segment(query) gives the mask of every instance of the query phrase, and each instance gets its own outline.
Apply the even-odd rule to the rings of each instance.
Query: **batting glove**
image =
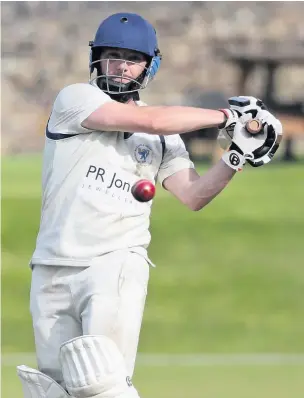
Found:
[[[251,120],[251,115],[247,114],[243,115],[235,125],[232,139],[232,143],[228,151],[224,154],[222,158],[225,163],[233,169],[238,171],[241,170],[246,161],[253,167],[258,167],[270,162],[278,148],[282,138],[282,126],[279,120],[274,117],[271,113],[265,110],[258,111],[256,116],[262,123],[263,128],[260,133],[253,135],[247,132],[245,125],[246,121]]]
[[[253,118],[255,118],[258,112],[258,111],[267,109],[263,102],[259,99],[251,96],[236,96],[228,98],[228,102],[230,106],[230,109],[220,109],[226,116],[226,122],[219,126],[219,132],[217,140],[222,149],[227,149],[232,142],[233,130],[235,125],[231,125],[232,119],[237,113],[238,117],[239,117],[245,114],[249,115]]]

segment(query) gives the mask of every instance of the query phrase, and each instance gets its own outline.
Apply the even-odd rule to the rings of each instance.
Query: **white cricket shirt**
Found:
[[[150,242],[149,221],[152,202],[138,203],[131,194],[131,187],[138,180],[144,178],[162,183],[164,179],[182,169],[194,167],[179,135],[165,136],[166,149],[163,157],[163,149],[159,136],[137,132],[127,138],[123,132],[108,132],[92,131],[82,127],[81,123],[94,111],[106,102],[112,101],[110,97],[93,85],[82,83],[66,86],[56,97],[48,124],[43,160],[41,221],[35,249],[30,264],[78,266],[89,266],[101,255],[117,250],[129,248],[146,256],[146,250]]]

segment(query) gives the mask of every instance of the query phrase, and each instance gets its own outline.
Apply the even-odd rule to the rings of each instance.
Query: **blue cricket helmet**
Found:
[[[93,79],[102,90],[111,93],[120,93],[133,92],[146,87],[148,83],[155,75],[159,68],[161,60],[161,56],[157,41],[156,31],[150,23],[139,15],[131,13],[117,13],[106,18],[100,25],[96,33],[94,40],[89,43],[91,48],[90,63],[90,77],[94,70],[97,69],[97,76]],[[126,49],[136,51],[145,54],[148,59],[148,64],[138,81],[132,81],[126,85],[121,84],[118,91],[116,85],[115,89],[111,83],[111,76],[102,73],[99,65],[101,49],[105,47],[109,47]]]
[[[111,16],[104,20],[100,25],[96,33],[92,48],[99,47],[116,47],[138,51],[152,57],[157,55],[159,50],[158,49],[157,39],[155,30],[151,24],[139,15],[127,13],[119,13]]]

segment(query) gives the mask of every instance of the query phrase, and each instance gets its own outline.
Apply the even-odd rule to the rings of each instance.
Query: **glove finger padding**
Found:
[[[261,149],[265,142],[267,138],[267,128],[266,124],[263,124],[263,130],[259,133],[254,135],[250,133],[246,130],[245,125],[246,121],[242,118],[235,124],[234,131],[233,135],[232,142],[239,150],[241,154],[243,154],[246,159],[254,159],[254,152]]]
[[[254,97],[247,97],[241,96],[239,97],[233,97],[229,98],[230,110],[222,109],[226,116],[226,120],[223,125],[219,126],[218,142],[223,149],[229,148],[227,152],[223,155],[222,160],[230,167],[237,171],[241,170],[244,164],[247,160],[250,165],[254,167],[258,167],[270,162],[278,148],[282,138],[282,126],[279,120],[274,117],[267,109],[261,100]],[[256,134],[249,133],[246,128],[246,123],[254,118],[258,119],[262,124],[262,130]]]
[[[249,164],[254,167],[258,167],[270,162],[278,149],[282,139],[283,131],[281,122],[272,115],[267,111],[260,110],[257,115],[257,118],[263,123],[264,129],[266,128],[267,135],[264,143],[261,147],[256,149],[253,153],[254,157],[253,159],[248,159]]]
[[[235,96],[229,98],[228,102],[230,106],[230,109],[220,109],[226,116],[226,120],[223,124],[219,126],[219,132],[217,140],[222,149],[227,149],[231,143],[234,132],[235,122],[242,116],[246,116],[249,120],[256,117],[259,111],[267,109],[263,102],[259,99],[251,96]]]
[[[229,106],[230,104],[230,109],[234,110],[242,114],[251,114],[252,117],[255,118],[260,110],[267,110],[267,109],[264,103],[260,99],[250,96],[233,96],[235,97],[230,97],[228,100]]]
[[[282,139],[282,135],[276,134],[275,130],[272,125],[271,125],[267,127],[269,132],[268,137],[265,141],[265,143],[261,148],[254,151],[254,159],[252,160],[247,159],[248,163],[253,167],[258,167],[270,162],[278,149],[281,141]]]

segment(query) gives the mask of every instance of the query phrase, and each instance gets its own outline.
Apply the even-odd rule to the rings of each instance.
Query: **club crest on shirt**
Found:
[[[153,156],[152,150],[150,147],[144,144],[137,145],[134,151],[135,159],[136,159],[138,163],[147,165],[152,163],[152,154]]]

